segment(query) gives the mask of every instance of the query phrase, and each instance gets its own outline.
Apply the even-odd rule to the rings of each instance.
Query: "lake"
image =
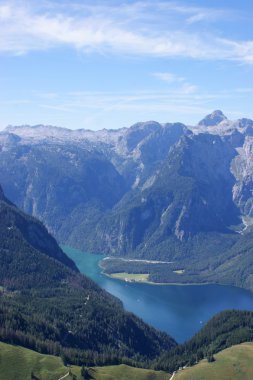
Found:
[[[102,274],[98,263],[104,256],[85,253],[70,247],[62,246],[64,252],[75,262],[81,273],[85,274],[110,293],[121,300],[126,310],[131,311],[148,323],[160,330],[165,331],[180,343],[192,337],[214,314],[226,309],[230,309],[253,310],[253,293],[249,291],[234,287],[217,285],[189,285],[185,286],[175,285],[155,285],[136,283],[130,283],[110,278]]]

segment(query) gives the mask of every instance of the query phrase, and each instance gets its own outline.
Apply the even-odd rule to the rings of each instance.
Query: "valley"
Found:
[[[16,344],[46,354],[61,356],[65,363],[97,365],[125,363],[129,364],[151,361],[164,350],[176,345],[175,341],[166,334],[160,332],[149,326],[132,314],[125,312],[120,301],[102,289],[86,276],[82,275],[74,263],[61,249],[42,223],[21,211],[7,199],[0,187],[0,282],[1,286],[0,299],[0,338],[1,342]]]

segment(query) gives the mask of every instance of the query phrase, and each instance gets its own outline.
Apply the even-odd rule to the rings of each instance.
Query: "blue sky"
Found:
[[[253,118],[253,4],[252,0],[147,1],[45,0],[13,0],[0,1],[0,129],[7,125],[36,124],[49,124],[72,128],[100,129],[125,127],[139,121],[155,120],[161,123],[179,121],[189,124],[195,124],[205,115],[215,109],[221,109],[231,120],[243,117]]]

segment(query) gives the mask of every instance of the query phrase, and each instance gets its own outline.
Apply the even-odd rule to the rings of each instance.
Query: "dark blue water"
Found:
[[[191,337],[216,313],[226,309],[230,309],[253,310],[253,293],[245,290],[233,287],[216,285],[187,286],[167,285],[153,285],[137,283],[126,283],[122,281],[110,278],[102,274],[98,264],[103,256],[99,255],[93,255],[79,251],[69,247],[63,247],[66,254],[73,259],[81,272],[89,277],[107,291],[120,299],[123,303],[126,310],[133,312],[140,317],[146,322],[159,329],[168,333],[179,342],[183,342]]]

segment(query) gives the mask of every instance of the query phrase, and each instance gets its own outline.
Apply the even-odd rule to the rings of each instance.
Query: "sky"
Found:
[[[168,1],[72,0],[13,0],[0,1],[0,130],[8,125],[41,124],[61,126],[73,129],[82,128],[96,130],[104,128],[117,128],[126,127],[140,121],[154,120],[162,123],[179,121],[189,125],[194,125],[207,114],[219,108],[232,120],[244,117],[253,119],[253,0],[202,0]]]

